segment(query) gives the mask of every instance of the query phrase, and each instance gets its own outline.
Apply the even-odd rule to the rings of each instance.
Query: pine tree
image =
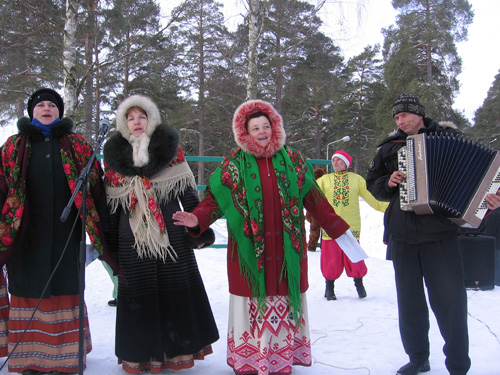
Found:
[[[283,107],[283,114],[287,128],[287,143],[301,150],[307,157],[320,159],[325,157],[325,147],[332,137],[337,135],[339,130],[335,126],[335,117],[337,113],[337,105],[344,85],[341,73],[344,68],[343,59],[340,53],[340,48],[334,45],[331,39],[327,37],[322,33],[318,32],[308,38],[308,42],[304,45],[303,56],[298,57],[294,67],[289,73],[290,77],[284,86]]]
[[[65,2],[58,0],[37,2],[33,5],[20,1],[1,1],[0,6],[0,104],[0,125],[4,125],[8,120],[26,115],[25,109],[28,96],[37,89],[41,87],[51,87],[62,93],[63,70],[62,61],[63,32],[65,16]]]
[[[485,144],[496,149],[500,149],[500,71],[495,77],[495,78],[493,83],[482,106],[476,110],[474,121],[475,125],[470,129],[469,134]]]
[[[321,21],[317,15],[316,7],[306,2],[297,0],[270,0],[268,4],[261,41],[260,51],[259,78],[259,89],[265,98],[271,98],[278,112],[282,113],[282,101],[286,82],[290,79],[291,72],[299,61],[306,55],[306,45],[311,43],[310,38],[319,32]]]
[[[385,38],[384,45],[385,75],[388,91],[381,103],[379,109],[378,121],[388,125],[394,122],[390,117],[390,108],[399,94],[405,92],[417,94],[426,107],[426,112],[429,116],[438,120],[452,120],[462,125],[466,123],[464,116],[452,109],[453,101],[459,87],[458,75],[460,74],[462,64],[456,48],[456,43],[467,40],[467,28],[473,20],[473,13],[471,6],[467,0],[393,0],[393,7],[400,12],[396,21],[396,25],[383,30]]]
[[[151,39],[156,36],[160,28],[159,16],[160,12],[158,4],[153,0],[113,0],[109,7],[103,10],[104,18],[102,25],[106,31],[106,35],[101,45],[103,51],[101,59],[104,66],[101,72],[102,77],[107,77],[104,82],[110,92],[120,93],[125,97],[135,93],[146,93],[141,91],[131,92],[130,83],[155,56],[156,51],[151,45]]]
[[[383,83],[383,69],[379,54],[380,46],[367,46],[362,53],[351,58],[348,62],[345,74],[348,78],[343,97],[338,109],[339,116],[337,120],[347,128],[345,132],[351,136],[351,141],[344,147],[353,157],[354,172],[363,174],[376,151],[377,140],[380,134],[385,132],[376,125],[375,110],[377,105],[387,90]]]
[[[194,0],[187,3],[177,24],[177,29],[175,33],[180,49],[178,59],[180,68],[179,73],[182,78],[186,93],[191,98],[195,97],[196,106],[190,116],[191,124],[188,124],[189,131],[197,132],[199,139],[198,156],[205,155],[206,118],[207,98],[207,80],[211,79],[218,67],[227,65],[225,58],[227,42],[229,34],[225,26],[220,4],[212,0]],[[205,176],[205,164],[201,161],[198,166],[198,184],[204,184]]]

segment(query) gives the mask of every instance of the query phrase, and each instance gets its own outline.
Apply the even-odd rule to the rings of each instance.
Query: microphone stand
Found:
[[[86,232],[85,228],[87,212],[86,203],[88,195],[89,185],[88,179],[91,168],[99,150],[105,138],[107,128],[103,131],[100,129],[97,141],[97,145],[94,150],[86,166],[83,168],[77,181],[75,189],[61,216],[60,220],[65,223],[71,210],[71,208],[77,195],[80,190],[82,191],[82,201],[80,209],[82,220],[82,231],[79,252],[79,331],[79,339],[78,374],[83,375],[84,339],[84,301],[85,279],[86,247]]]

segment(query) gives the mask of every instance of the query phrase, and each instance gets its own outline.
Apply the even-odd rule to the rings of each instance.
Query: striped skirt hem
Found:
[[[165,370],[174,370],[176,371],[193,367],[195,360],[203,360],[205,357],[213,352],[210,344],[197,353],[189,355],[182,355],[169,359],[165,357],[163,362],[157,361],[153,361],[146,363],[138,363],[126,361],[119,359],[117,364],[121,364],[124,371],[129,374],[140,374],[141,372],[149,370],[153,374],[161,374]]]
[[[0,357],[5,357],[8,353],[8,330],[9,308],[9,300],[3,270],[0,269]]]
[[[74,373],[78,372],[79,354],[79,295],[71,295],[59,296],[43,299],[31,322],[29,322],[37,303],[38,299],[19,297],[12,295],[10,308],[8,342],[8,351],[12,354],[9,360],[9,372],[22,372],[26,370],[34,370],[44,372],[60,371],[61,372]],[[84,348],[83,359],[85,364],[86,355],[92,350],[92,346],[86,306],[84,306]],[[23,333],[28,325],[27,331]]]

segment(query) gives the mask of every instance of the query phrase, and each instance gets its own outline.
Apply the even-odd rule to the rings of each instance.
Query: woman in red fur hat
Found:
[[[230,298],[228,333],[228,364],[236,374],[290,374],[294,365],[311,366],[311,345],[308,321],[306,291],[308,287],[306,237],[304,226],[304,209],[308,210],[326,232],[333,238],[337,238],[345,233],[349,227],[335,212],[315,183],[312,167],[300,153],[285,145],[285,135],[281,117],[269,103],[258,100],[252,100],[242,104],[236,111],[233,120],[233,134],[239,147],[226,156],[210,179],[205,199],[191,213],[179,211],[172,216],[178,225],[186,225],[193,236],[201,235],[216,219],[226,216],[229,236],[227,262]]]

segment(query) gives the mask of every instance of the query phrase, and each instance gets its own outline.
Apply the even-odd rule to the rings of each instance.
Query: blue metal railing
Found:
[[[223,158],[222,156],[186,156],[186,160],[189,161],[194,161],[198,162],[202,161],[211,162],[220,162],[224,159]],[[314,165],[331,165],[331,161],[327,160],[319,159],[308,159],[309,162]],[[199,190],[206,190],[206,185],[198,185],[197,188]]]
[[[222,156],[186,156],[186,161],[194,161],[198,162],[202,161],[211,162],[220,162],[224,159]],[[317,159],[308,159],[311,164],[316,165],[314,164],[327,165],[331,165],[331,162],[329,160]],[[214,244],[209,247],[212,248],[226,248],[228,244]],[[197,188],[199,190],[206,190],[206,185],[198,185]],[[98,154],[97,156],[98,160],[103,158],[103,154]]]
[[[222,156],[186,156],[186,160],[188,161],[199,162],[203,161],[204,162],[220,162],[224,159],[223,158]],[[309,162],[314,165],[331,165],[331,162],[329,160],[317,159],[308,159]],[[198,185],[197,188],[199,190],[206,190],[206,185]],[[97,158],[101,159],[103,158],[102,154],[97,154]]]

